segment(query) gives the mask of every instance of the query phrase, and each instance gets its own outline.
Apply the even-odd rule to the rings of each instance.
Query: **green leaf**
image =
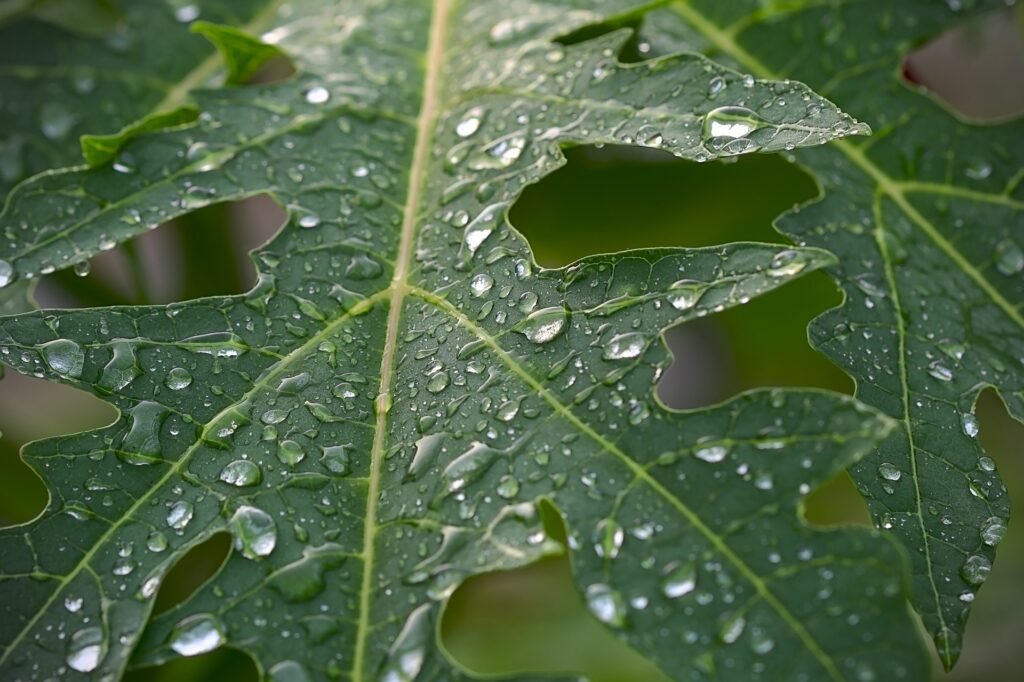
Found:
[[[789,3],[785,9],[765,10],[756,2],[719,3],[708,1],[674,4],[647,19],[655,49],[697,48],[715,55],[760,78],[796,78],[813,85],[882,133],[864,142],[842,141],[823,149],[800,151],[796,158],[820,180],[825,198],[783,218],[778,227],[801,244],[825,246],[840,257],[829,271],[844,288],[847,303],[812,322],[810,341],[856,380],[858,397],[901,422],[897,434],[851,470],[878,526],[887,529],[912,552],[914,601],[947,669],[959,655],[965,621],[975,594],[988,574],[1007,523],[1010,501],[990,459],[980,445],[974,407],[981,389],[995,386],[1013,418],[1024,419],[1024,286],[1024,190],[1021,186],[1024,126],[1019,119],[995,125],[973,124],[959,119],[926,91],[901,81],[901,64],[909,49],[984,11],[1005,6],[1002,2],[942,3],[938,2],[823,4],[814,2]]]
[[[623,65],[614,57],[627,31],[567,46],[553,40],[609,18],[611,25],[643,9],[626,2],[605,2],[605,14],[552,5],[412,4],[398,11],[369,1],[339,14],[333,5],[311,0],[287,4],[264,37],[293,57],[298,73],[282,83],[196,91],[200,115],[192,125],[133,136],[110,163],[41,175],[14,191],[2,216],[7,283],[20,283],[205,204],[269,192],[289,213],[283,231],[254,255],[261,277],[250,293],[158,306],[36,312],[0,319],[0,358],[11,367],[94,392],[121,410],[118,420],[104,429],[30,445],[24,458],[47,479],[52,502],[34,524],[0,531],[0,673],[6,679],[109,675],[229,645],[249,653],[273,679],[454,680],[467,677],[434,643],[445,599],[471,575],[517,567],[565,549],[547,535],[554,509],[567,524],[576,582],[593,615],[675,679],[924,679],[927,666],[905,603],[905,563],[897,546],[873,529],[812,529],[801,519],[802,498],[888,436],[894,422],[848,397],[811,390],[757,390],[703,411],[673,412],[655,400],[653,386],[670,359],[658,335],[668,326],[732,307],[836,261],[822,249],[747,243],[700,249],[653,249],[584,259],[564,269],[541,269],[507,213],[522,188],[563,165],[562,145],[624,143],[659,148],[693,161],[816,144],[866,129],[797,82],[755,82],[693,54]],[[213,578],[182,604],[151,618],[159,583],[187,550],[219,531],[233,535],[235,550]]]
[[[79,136],[109,134],[146,115],[165,112],[181,105],[188,90],[209,80],[219,64],[209,43],[189,31],[190,22],[197,17],[261,30],[269,18],[261,14],[272,2],[247,0],[209,0],[191,4],[183,1],[135,2],[128,0],[27,0],[0,5],[0,43],[0,165],[0,197],[6,194],[16,182],[44,170],[80,163]]]

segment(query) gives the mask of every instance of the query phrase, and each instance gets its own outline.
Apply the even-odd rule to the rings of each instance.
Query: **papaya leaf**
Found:
[[[563,145],[625,143],[657,148],[696,161],[821,144],[868,129],[798,82],[755,80],[692,53],[624,65],[615,56],[630,32],[621,30],[568,46],[556,38],[639,14],[647,5],[616,0],[584,12],[567,3],[330,3],[302,0],[283,5],[262,38],[293,58],[296,74],[278,83],[195,91],[196,121],[127,138],[110,162],[40,175],[17,187],[1,216],[6,284],[17,285],[209,203],[267,193],[289,213],[281,233],[254,254],[260,280],[250,293],[155,306],[35,312],[0,318],[0,360],[14,369],[90,390],[121,411],[110,427],[29,445],[23,456],[47,480],[51,501],[37,521],[0,531],[0,674],[4,679],[101,678],[228,645],[247,652],[272,679],[457,680],[470,676],[435,645],[444,600],[469,576],[522,566],[548,554],[570,551],[578,587],[593,615],[674,679],[924,679],[928,669],[906,603],[906,564],[898,546],[873,528],[814,529],[802,520],[803,497],[887,438],[895,421],[849,397],[813,390],[758,390],[705,410],[674,412],[658,403],[652,388],[670,360],[659,334],[670,325],[722,311],[836,261],[822,249],[748,243],[693,249],[653,249],[587,258],[562,269],[541,269],[507,214],[522,189],[564,164]],[[153,618],[151,607],[165,575],[190,548],[222,531],[232,535],[235,549],[215,576],[181,604]],[[569,528],[567,549],[546,535],[553,509]],[[219,48],[253,54],[251,41],[221,41]]]
[[[812,2],[788,3],[785,9],[766,11],[756,2],[719,3],[702,0],[669,5],[646,18],[652,50],[694,49],[708,53],[760,78],[795,78],[807,82],[882,132],[868,141],[843,141],[819,150],[800,150],[795,156],[822,184],[825,198],[781,219],[779,229],[801,244],[825,246],[840,258],[829,270],[845,290],[846,304],[816,319],[810,326],[811,342],[857,381],[857,396],[900,422],[896,435],[850,469],[879,527],[889,530],[912,553],[914,601],[947,669],[957,660],[970,604],[991,570],[996,547],[1006,531],[1010,503],[993,461],[979,444],[975,405],[981,389],[995,387],[1013,418],[1024,420],[1024,187],[1024,124],[1018,119],[989,125],[964,121],[925,90],[902,80],[902,63],[909,49],[1007,4],[1002,2],[869,2],[828,5]]]

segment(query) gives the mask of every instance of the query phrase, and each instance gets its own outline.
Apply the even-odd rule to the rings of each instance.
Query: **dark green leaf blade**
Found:
[[[189,655],[227,644],[246,650],[274,677],[458,680],[465,675],[432,645],[442,601],[469,575],[522,565],[559,549],[543,533],[540,504],[550,499],[569,524],[580,587],[595,615],[677,679],[794,674],[826,679],[920,679],[926,667],[904,604],[902,558],[895,546],[871,530],[812,531],[799,518],[799,502],[814,486],[857,459],[891,430],[891,421],[846,397],[811,391],[757,391],[710,410],[673,414],[656,402],[652,386],[669,359],[657,335],[670,324],[721,311],[834,261],[823,250],[751,244],[646,251],[590,258],[562,270],[540,270],[506,214],[521,189],[564,163],[560,144],[625,142],[657,147],[694,160],[821,143],[863,128],[797,82],[753,83],[696,55],[681,55],[629,67],[613,59],[622,34],[567,47],[551,40],[603,17],[554,5],[499,9],[489,4],[419,6],[397,15],[373,2],[346,11],[295,2],[265,36],[293,56],[299,72],[286,83],[198,92],[201,115],[193,126],[139,135],[123,147],[140,163],[128,172],[108,166],[48,175],[21,186],[1,218],[7,226],[30,214],[54,217],[46,231],[33,220],[5,255],[21,280],[206,203],[269,191],[290,213],[285,229],[256,255],[261,281],[250,294],[163,306],[43,312],[0,320],[5,363],[101,394],[123,412],[110,428],[33,445],[26,455],[49,479],[54,502],[36,523],[0,533],[5,578],[2,671],[28,678],[70,668],[93,676]],[[190,546],[226,530],[237,548],[215,580],[143,631],[160,580]],[[57,188],[66,215],[55,217],[42,204]],[[609,15],[635,11],[629,3],[611,3]],[[54,622],[67,629],[64,640],[45,634]]]

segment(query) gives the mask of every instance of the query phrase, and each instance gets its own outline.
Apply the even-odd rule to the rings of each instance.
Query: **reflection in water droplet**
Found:
[[[625,607],[621,595],[605,583],[593,583],[586,588],[586,601],[590,612],[602,622],[617,628],[623,627],[625,623]]]
[[[83,369],[85,357],[84,353],[77,343],[68,339],[56,339],[40,346],[43,358],[49,367],[56,373],[69,378],[76,378],[80,377]]]
[[[1003,519],[996,517],[990,517],[983,526],[980,534],[983,542],[989,546],[997,546],[1003,539],[1007,531],[1007,527]]]
[[[14,280],[15,276],[13,266],[7,261],[0,258],[0,288],[4,288]]]
[[[330,92],[325,88],[321,86],[314,86],[306,91],[305,96],[306,101],[312,104],[319,104],[327,102],[330,97]]]
[[[1007,239],[1000,242],[996,248],[996,266],[999,272],[1007,276],[1015,275],[1024,271],[1024,252],[1016,242]]]
[[[105,647],[105,640],[103,630],[99,627],[86,627],[75,632],[71,637],[66,658],[67,664],[73,669],[79,672],[92,672],[99,666],[106,652]]]
[[[697,458],[710,463],[717,463],[722,461],[727,455],[729,451],[725,446],[719,445],[700,448],[694,453]]]
[[[696,585],[697,572],[696,565],[692,562],[687,562],[671,569],[662,582],[662,590],[666,597],[673,599],[682,597],[694,590]]]
[[[976,586],[981,585],[988,577],[991,571],[991,562],[986,556],[980,555],[970,555],[961,568],[960,575],[969,585]]]
[[[123,389],[142,373],[137,362],[133,344],[124,340],[116,340],[111,343],[113,353],[111,359],[104,367],[98,383],[100,387],[112,392]]]
[[[169,371],[165,380],[165,385],[172,390],[181,390],[188,387],[192,382],[192,377],[188,370],[177,366]]]
[[[430,619],[430,604],[424,604],[411,613],[390,648],[378,678],[379,682],[411,682],[418,677],[426,657],[426,650],[433,638],[433,628]]]
[[[670,285],[669,290],[668,299],[671,305],[677,310],[683,311],[691,308],[695,306],[706,291],[708,287],[705,283],[694,280],[680,280]]]
[[[766,124],[751,110],[743,107],[733,106],[727,106],[714,109],[705,116],[704,125],[704,135],[708,138],[729,138],[734,139],[743,138]]]
[[[558,337],[566,328],[569,317],[568,311],[561,307],[549,307],[535,311],[515,325],[513,329],[524,336],[532,342],[539,344],[547,343]]]
[[[181,530],[185,528],[192,519],[194,514],[194,508],[191,502],[180,500],[172,505],[166,517],[166,522],[168,526],[176,530]]]
[[[224,627],[218,618],[211,614],[197,614],[184,619],[176,625],[170,636],[170,646],[174,651],[183,656],[189,657],[213,651],[225,643],[226,639]]]
[[[593,535],[594,552],[601,558],[616,559],[619,554],[625,538],[624,528],[614,519],[603,519],[596,526]]]
[[[613,360],[631,359],[640,356],[646,347],[647,343],[647,339],[642,333],[636,332],[630,332],[614,336],[606,345],[603,352],[603,358]]]
[[[257,559],[268,556],[276,548],[277,532],[276,526],[271,516],[262,510],[255,507],[245,505],[238,508],[229,523],[229,529],[234,537],[234,545],[246,558]]]
[[[808,263],[806,256],[801,252],[794,250],[786,250],[777,254],[772,260],[767,273],[769,276],[779,278],[793,276],[804,270]]]
[[[883,479],[890,481],[897,481],[901,480],[902,472],[896,465],[889,463],[883,463],[878,466],[878,475]]]
[[[976,437],[979,433],[980,430],[978,421],[976,417],[973,413],[963,413],[961,416],[961,423],[963,431],[966,435],[972,438]]]
[[[941,381],[951,381],[953,377],[953,371],[938,361],[934,361],[928,365],[927,370],[928,374]]]
[[[246,487],[259,484],[262,478],[262,472],[259,466],[252,461],[239,459],[231,462],[222,469],[219,476],[219,480],[238,487]]]

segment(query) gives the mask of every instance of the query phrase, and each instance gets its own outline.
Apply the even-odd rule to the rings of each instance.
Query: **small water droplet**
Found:
[[[467,111],[463,118],[457,124],[455,130],[457,135],[462,138],[470,137],[478,131],[482,123],[484,111],[481,107],[474,107]]]
[[[7,260],[0,259],[0,288],[3,288],[7,286],[15,279],[15,275],[13,267]]]
[[[1007,527],[1004,521],[997,517],[990,517],[982,527],[980,535],[984,543],[989,546],[997,546],[1003,539],[1007,531]]]
[[[717,463],[722,461],[727,455],[729,451],[725,446],[719,445],[704,447],[700,448],[695,452],[695,456],[703,461],[711,463]]]
[[[626,611],[621,595],[605,583],[593,583],[586,588],[586,599],[587,605],[592,614],[602,622],[612,626],[620,628],[624,626]]]
[[[890,481],[897,481],[901,480],[902,472],[896,465],[889,463],[883,463],[878,466],[878,475],[885,480]]]
[[[176,530],[181,530],[185,528],[192,519],[194,514],[194,507],[192,503],[184,500],[179,500],[172,505],[166,517],[166,522],[169,527]]]
[[[600,558],[617,559],[625,538],[624,528],[614,519],[602,519],[596,526],[592,538],[595,552]]]
[[[953,371],[938,361],[933,361],[928,365],[927,370],[928,374],[941,381],[947,382],[952,380],[953,376]]]
[[[693,562],[687,562],[671,568],[662,583],[662,590],[666,597],[673,599],[682,597],[688,594],[694,590],[696,586],[697,571],[696,566]]]
[[[306,91],[305,96],[306,101],[312,104],[321,104],[327,102],[330,97],[330,92],[325,88],[321,86],[314,86]]]
[[[434,629],[430,617],[430,604],[424,604],[416,609],[410,614],[390,648],[378,678],[378,682],[412,682],[418,677],[426,657],[426,649],[433,639]]]
[[[632,359],[640,356],[647,345],[647,338],[642,333],[636,332],[629,332],[623,334],[617,335],[610,339],[604,349],[603,354],[603,359],[615,360]]]
[[[794,276],[804,270],[808,263],[806,256],[801,252],[794,250],[786,250],[777,254],[770,263],[767,273],[769,276],[777,278]]]
[[[988,577],[991,571],[991,562],[986,556],[980,555],[970,555],[962,566],[960,572],[961,577],[970,585],[975,586],[981,585]]]
[[[1010,276],[1018,274],[1024,271],[1024,252],[1017,243],[1008,239],[999,242],[996,248],[995,256],[996,258],[996,266],[999,272],[1006,276]]]
[[[961,416],[961,423],[963,432],[969,437],[974,438],[979,434],[979,423],[976,416],[972,413],[963,413]]]

